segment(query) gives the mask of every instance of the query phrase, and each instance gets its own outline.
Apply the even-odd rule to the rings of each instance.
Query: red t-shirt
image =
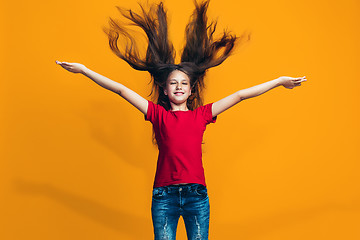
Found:
[[[155,135],[158,145],[159,152],[156,173],[153,187],[158,187],[181,183],[197,183],[206,186],[204,171],[202,163],[202,150],[201,146],[205,129],[207,124],[216,122],[217,117],[212,117],[212,103],[199,107],[192,111],[168,111],[163,107],[148,100],[148,108],[145,120],[150,121],[153,125]]]

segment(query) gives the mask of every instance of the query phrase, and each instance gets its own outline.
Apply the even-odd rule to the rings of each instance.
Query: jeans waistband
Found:
[[[187,184],[173,185],[164,186],[159,188],[163,188],[168,192],[172,192],[173,190],[178,191],[180,188],[185,191],[188,190],[193,190],[199,187],[200,186],[206,187],[204,185],[196,183],[191,183]]]

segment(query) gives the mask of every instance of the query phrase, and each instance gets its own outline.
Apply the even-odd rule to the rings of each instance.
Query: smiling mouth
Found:
[[[173,94],[177,95],[181,95],[185,93],[181,92],[176,92]]]

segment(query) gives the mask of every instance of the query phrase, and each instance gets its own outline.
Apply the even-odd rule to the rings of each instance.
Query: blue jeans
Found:
[[[185,224],[188,240],[208,240],[209,222],[209,216],[210,212],[209,199],[207,192],[207,189],[204,185],[191,183],[192,184],[180,185],[172,185],[153,188],[152,199],[152,204],[151,208],[153,225],[154,229],[155,240],[176,240],[176,234],[177,226],[180,215],[182,216]]]

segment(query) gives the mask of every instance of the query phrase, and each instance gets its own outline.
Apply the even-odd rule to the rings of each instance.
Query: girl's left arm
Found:
[[[296,78],[288,77],[284,76],[252,87],[245,89],[240,90],[218,101],[213,103],[212,108],[212,116],[214,117],[221,113],[240,102],[240,101],[260,95],[274,88],[282,85],[286,88],[291,89],[297,86],[301,86],[301,82],[305,81],[307,80],[305,76],[300,78]]]

